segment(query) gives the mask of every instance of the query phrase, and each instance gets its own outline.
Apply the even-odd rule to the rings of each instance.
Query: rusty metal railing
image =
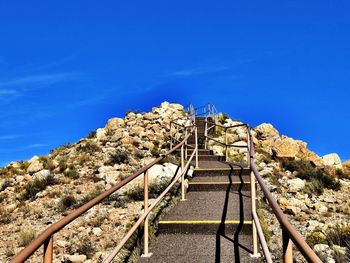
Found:
[[[260,222],[259,218],[256,211],[256,182],[258,183],[262,191],[269,203],[272,210],[280,224],[282,231],[282,238],[283,244],[282,248],[283,262],[289,263],[293,263],[293,243],[308,262],[317,263],[321,263],[321,260],[305,241],[300,234],[290,223],[288,219],[279,206],[275,198],[273,197],[256,167],[254,161],[254,156],[255,152],[253,139],[249,125],[242,123],[242,124],[227,126],[217,124],[214,119],[211,120],[206,116],[205,135],[205,148],[207,148],[207,141],[212,140],[220,144],[225,146],[225,152],[226,162],[228,159],[228,147],[240,147],[247,148],[247,159],[248,163],[247,167],[251,170],[250,180],[251,186],[252,218],[253,224],[252,239],[253,237],[253,250],[252,257],[259,257],[260,255],[258,251],[258,237],[260,244],[266,262],[271,263],[273,262]],[[229,129],[237,128],[239,127],[245,127],[247,134],[247,146],[240,146],[232,144],[228,144],[227,131]],[[223,142],[207,135],[209,131],[215,131],[216,126],[222,129],[224,129],[225,134],[224,135],[225,141]]]
[[[127,241],[140,225],[144,221],[144,256],[150,256],[148,244],[149,237],[148,222],[150,212],[178,181],[181,180],[181,192],[182,199],[185,199],[185,185],[184,181],[186,172],[195,156],[198,164],[198,152],[197,144],[193,152],[185,164],[184,149],[188,139],[193,133],[197,134],[197,128],[192,125],[191,129],[184,127],[187,132],[184,139],[162,156],[157,158],[149,164],[143,167],[119,183],[113,186],[108,190],[88,202],[67,216],[52,225],[45,230],[31,243],[16,255],[10,262],[15,263],[24,262],[42,246],[44,250],[43,257],[43,262],[52,262],[54,251],[54,235],[70,223],[82,215],[90,209],[121,188],[143,174],[144,176],[144,211],[140,217],[114,250],[109,255],[104,262],[111,262]],[[151,205],[149,205],[148,194],[148,170],[154,165],[158,163],[167,156],[179,149],[181,149],[181,172],[177,174],[168,186]]]
[[[304,257],[308,262],[317,263],[323,263],[320,259],[316,254],[310,247],[303,238],[297,230],[292,226],[287,217],[283,212],[278,204],[276,200],[272,195],[259,172],[256,167],[254,161],[254,155],[255,151],[251,133],[250,128],[247,129],[249,136],[249,145],[250,163],[250,167],[262,191],[269,203],[272,210],[280,224],[282,229],[282,235],[283,245],[282,250],[283,254],[283,261],[289,263],[293,263],[293,243],[298,249]],[[257,218],[256,212],[253,216]]]

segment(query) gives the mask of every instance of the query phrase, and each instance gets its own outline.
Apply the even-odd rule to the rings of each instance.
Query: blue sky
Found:
[[[200,105],[210,101],[220,110],[226,112],[231,116],[254,125],[264,122],[271,122],[282,133],[308,142],[311,149],[321,155],[337,151],[343,160],[350,159],[349,121],[350,77],[350,5],[349,1],[185,1],[0,1],[0,164],[48,153],[50,149],[67,142],[73,142],[85,136],[89,131],[103,126],[109,118],[123,115],[129,109],[146,111],[166,100],[179,103]]]

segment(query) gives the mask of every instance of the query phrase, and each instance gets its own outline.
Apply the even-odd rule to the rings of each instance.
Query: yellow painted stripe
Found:
[[[195,168],[194,171],[215,171],[217,170],[222,171],[220,170],[225,171],[233,170],[230,168]],[[235,170],[242,170],[240,169],[232,169]]]
[[[189,182],[189,185],[225,185],[230,184],[230,182]],[[250,184],[250,181],[245,181],[242,183],[246,184]],[[241,182],[232,182],[232,184],[241,184]]]
[[[223,221],[219,220],[167,220],[163,221],[159,221],[159,224],[219,224]],[[241,222],[238,220],[225,220],[225,224],[238,224]],[[243,221],[243,224],[252,224],[252,221],[247,220]]]

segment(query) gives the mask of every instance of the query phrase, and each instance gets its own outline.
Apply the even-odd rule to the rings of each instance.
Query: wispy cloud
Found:
[[[8,135],[0,135],[0,140],[8,140],[15,139],[26,136],[23,134],[10,134]]]
[[[229,69],[229,67],[225,66],[219,66],[215,67],[199,67],[188,69],[186,69],[175,71],[169,74],[171,76],[185,77],[197,75],[202,75],[212,73],[220,72],[225,71]]]
[[[35,144],[31,144],[23,147],[22,149],[25,150],[31,149],[45,147],[49,145],[47,144],[41,143],[37,143]]]
[[[30,75],[16,78],[4,81],[0,81],[0,87],[15,87],[13,88],[20,87],[18,88],[34,85],[45,86],[53,84],[59,82],[71,80],[76,78],[77,76],[76,74],[72,73],[56,73],[54,74],[53,74]]]
[[[14,95],[18,94],[18,91],[13,89],[0,89],[0,96],[13,95]]]

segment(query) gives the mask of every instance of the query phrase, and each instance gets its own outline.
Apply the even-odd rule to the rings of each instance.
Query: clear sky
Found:
[[[86,1],[12,1],[0,1],[0,165],[13,160],[27,159],[34,155],[47,154],[49,150],[67,142],[74,142],[85,136],[89,131],[103,126],[109,118],[123,115],[128,109],[146,111],[165,100],[178,103],[200,105],[210,101],[220,110],[253,126],[265,122],[270,122],[283,134],[309,142],[310,148],[320,155],[338,151],[343,160],[350,159],[350,88],[350,1],[326,0],[242,1]]]

